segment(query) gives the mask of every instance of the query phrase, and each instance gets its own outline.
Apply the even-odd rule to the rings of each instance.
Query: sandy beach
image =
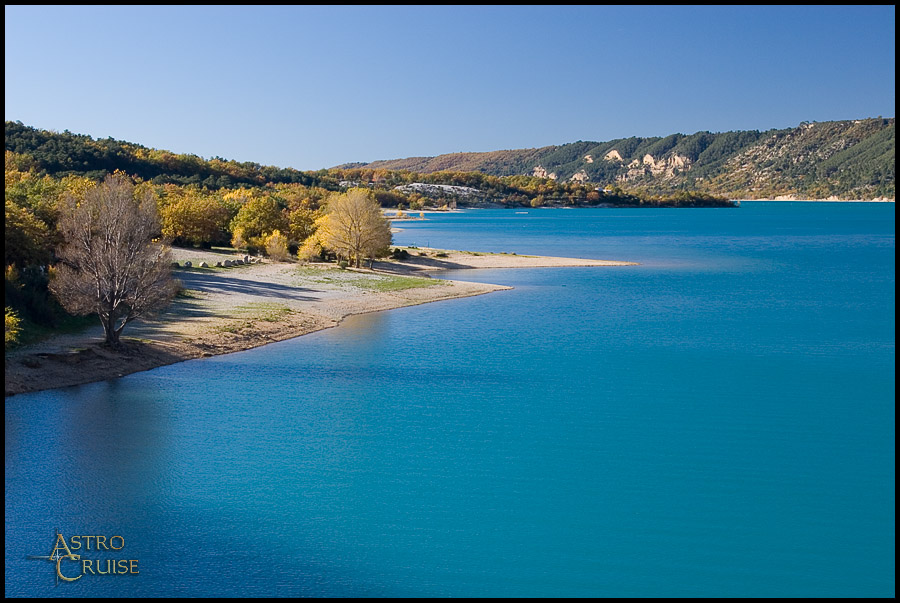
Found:
[[[189,259],[194,267],[174,269],[174,277],[180,280],[184,289],[165,310],[152,319],[134,321],[124,329],[121,349],[113,350],[102,345],[103,334],[99,324],[80,333],[55,336],[5,353],[5,396],[100,381],[190,359],[240,351],[335,326],[346,316],[511,289],[507,286],[430,278],[430,272],[451,269],[636,265],[630,262],[623,262],[456,251],[420,248],[406,248],[411,257],[402,261],[375,261],[374,270],[340,269],[332,264],[310,265],[264,261],[260,263],[226,268],[196,268],[202,260],[214,266],[217,261],[237,257],[216,252],[175,248],[172,257],[182,264]]]
[[[449,250],[425,247],[402,247],[391,248],[404,250],[410,255],[407,259],[384,262],[375,262],[374,269],[406,274],[415,274],[438,270],[478,269],[495,268],[562,267],[595,266],[619,266],[638,265],[633,262],[523,255],[512,253],[495,253]]]

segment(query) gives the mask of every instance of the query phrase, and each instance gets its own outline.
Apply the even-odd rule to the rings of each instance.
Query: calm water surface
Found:
[[[459,271],[446,277],[514,285],[513,290],[350,318],[338,328],[236,354],[182,363],[115,380],[6,399],[6,594],[15,596],[226,595],[259,596],[552,596],[893,596],[895,541],[894,204],[755,202],[736,210],[476,210],[403,225],[396,244],[638,261],[637,267]],[[81,551],[86,559],[138,558],[140,575],[94,576],[55,586],[52,564],[25,556],[49,554],[56,527],[64,534],[117,534],[126,538],[122,555]]]

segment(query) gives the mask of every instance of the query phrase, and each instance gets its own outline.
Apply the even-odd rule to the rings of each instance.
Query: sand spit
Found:
[[[124,330],[121,348],[113,350],[103,345],[100,325],[77,334],[60,335],[5,353],[5,396],[106,380],[190,359],[240,351],[335,326],[347,316],[488,293],[511,288],[499,285],[430,278],[429,272],[448,269],[571,266],[620,266],[634,263],[455,251],[408,247],[409,258],[402,261],[377,261],[373,270],[343,270],[332,265],[263,262],[226,268],[196,268],[201,262],[214,263],[233,256],[195,250],[173,249],[173,257],[183,263],[189,259],[195,267],[175,269],[174,276],[181,281],[184,289],[168,308],[153,319],[133,322]]]

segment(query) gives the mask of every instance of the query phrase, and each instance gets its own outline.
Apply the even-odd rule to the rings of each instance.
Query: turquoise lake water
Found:
[[[893,596],[895,555],[895,213],[894,204],[747,202],[739,209],[474,210],[401,225],[395,244],[635,261],[641,266],[461,271],[445,277],[513,285],[513,290],[353,317],[339,327],[249,351],[177,364],[106,382],[6,398],[6,586],[6,596],[480,596]],[[55,586],[53,564],[25,556],[50,554],[57,528],[64,534],[122,535],[122,553],[80,551],[85,559],[139,559],[139,575],[93,576]],[[70,560],[61,569],[78,574]]]

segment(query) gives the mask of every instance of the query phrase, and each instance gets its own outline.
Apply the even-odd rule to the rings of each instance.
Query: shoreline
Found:
[[[634,262],[542,256],[522,255],[509,252],[482,252],[451,250],[428,247],[393,246],[390,248],[404,250],[409,257],[388,262],[376,261],[375,268],[387,272],[412,275],[444,270],[499,269],[548,267],[628,266],[639,265]]]
[[[230,268],[196,268],[176,270],[173,276],[183,281],[183,292],[155,318],[131,323],[123,331],[121,348],[114,350],[102,345],[103,337],[99,324],[77,334],[58,335],[5,353],[5,397],[102,381],[183,361],[248,350],[260,346],[297,337],[339,325],[348,316],[513,289],[509,286],[430,278],[429,272],[451,269],[576,266],[614,266],[637,265],[632,262],[622,262],[423,249],[410,250],[418,254],[406,261],[375,261],[375,270],[340,269],[332,266],[266,262]],[[198,250],[173,249],[173,259],[195,263],[231,256]]]

